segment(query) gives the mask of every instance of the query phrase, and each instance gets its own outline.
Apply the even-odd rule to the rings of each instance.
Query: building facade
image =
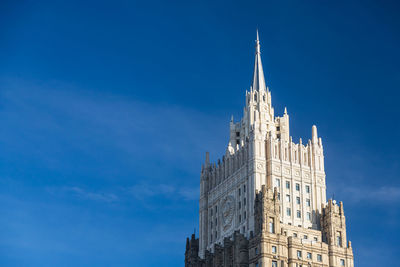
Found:
[[[246,91],[246,102],[241,120],[235,122],[232,116],[230,123],[230,136],[225,155],[215,163],[211,163],[208,152],[201,170],[199,212],[199,238],[187,239],[185,258],[185,266],[270,266],[274,267],[325,266],[346,266],[353,267],[353,256],[351,242],[347,242],[343,203],[337,204],[332,200],[326,201],[326,186],[324,164],[324,154],[322,140],[318,137],[316,125],[312,126],[310,140],[303,144],[301,138],[297,144],[291,138],[289,128],[289,116],[285,108],[282,116],[275,116],[269,89],[266,85],[261,60],[260,44],[257,32],[253,81],[249,91]]]

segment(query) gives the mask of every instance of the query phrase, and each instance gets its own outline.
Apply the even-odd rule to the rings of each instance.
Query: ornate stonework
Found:
[[[272,102],[271,93],[266,85],[261,59],[260,45],[257,33],[253,81],[252,85],[246,95],[243,117],[236,123],[232,117],[230,124],[230,135],[225,155],[215,163],[210,162],[208,152],[201,170],[199,212],[199,239],[188,239],[185,260],[185,266],[254,266],[290,267],[319,266],[323,267],[344,266],[353,267],[353,257],[351,242],[347,242],[346,226],[342,202],[338,205],[332,200],[326,201],[326,182],[324,164],[324,149],[315,124],[311,129],[311,138],[303,144],[302,138],[296,144],[290,135],[289,126],[289,116],[285,107],[282,116],[275,116]]]
[[[223,227],[224,232],[228,231],[232,226],[232,223],[235,211],[235,201],[233,196],[229,195],[223,199],[221,204],[222,208],[222,212],[221,215],[222,219]]]

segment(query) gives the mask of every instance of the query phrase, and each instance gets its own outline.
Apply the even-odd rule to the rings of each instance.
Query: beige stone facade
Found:
[[[326,201],[326,185],[322,139],[318,137],[316,125],[312,127],[310,140],[304,144],[301,139],[296,144],[291,138],[289,128],[289,116],[285,107],[282,117],[275,116],[269,89],[266,85],[261,60],[260,43],[257,35],[253,81],[250,90],[246,92],[246,102],[242,119],[237,122],[231,119],[229,140],[225,155],[215,163],[210,163],[208,152],[201,171],[199,213],[199,239],[188,239],[185,260],[186,266],[270,266],[274,267],[325,266],[353,266],[353,257],[351,243],[347,241],[345,218],[342,203],[338,205],[332,200]]]

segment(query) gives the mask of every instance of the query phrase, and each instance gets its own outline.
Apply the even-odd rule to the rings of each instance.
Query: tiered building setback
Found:
[[[311,139],[303,144],[301,138],[298,143],[293,142],[289,129],[289,116],[285,107],[282,117],[275,116],[269,89],[266,84],[261,61],[260,43],[257,32],[253,81],[249,91],[246,91],[246,102],[241,121],[235,122],[232,116],[230,123],[230,136],[225,155],[215,163],[211,163],[208,152],[201,170],[199,212],[199,239],[192,235],[191,240],[187,239],[185,258],[185,266],[247,266],[258,267],[343,266],[354,267],[351,242],[347,242],[343,203],[338,204],[333,200],[326,201],[326,187],[323,146],[315,125],[311,129]]]

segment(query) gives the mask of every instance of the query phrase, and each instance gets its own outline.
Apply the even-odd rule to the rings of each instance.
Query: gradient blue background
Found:
[[[276,114],[281,115],[286,105],[291,121],[291,133],[296,142],[310,138],[312,125],[316,124],[325,148],[328,195],[344,201],[348,238],[353,242],[356,266],[397,266],[399,253],[400,187],[399,167],[400,28],[399,5],[390,1],[125,1],[0,1],[0,266],[183,266],[185,238],[198,228],[199,175],[205,152],[210,150],[213,161],[224,154],[228,136],[228,123],[232,113],[237,120],[241,115],[246,91],[250,86],[253,66],[255,30],[259,28],[264,69]]]

